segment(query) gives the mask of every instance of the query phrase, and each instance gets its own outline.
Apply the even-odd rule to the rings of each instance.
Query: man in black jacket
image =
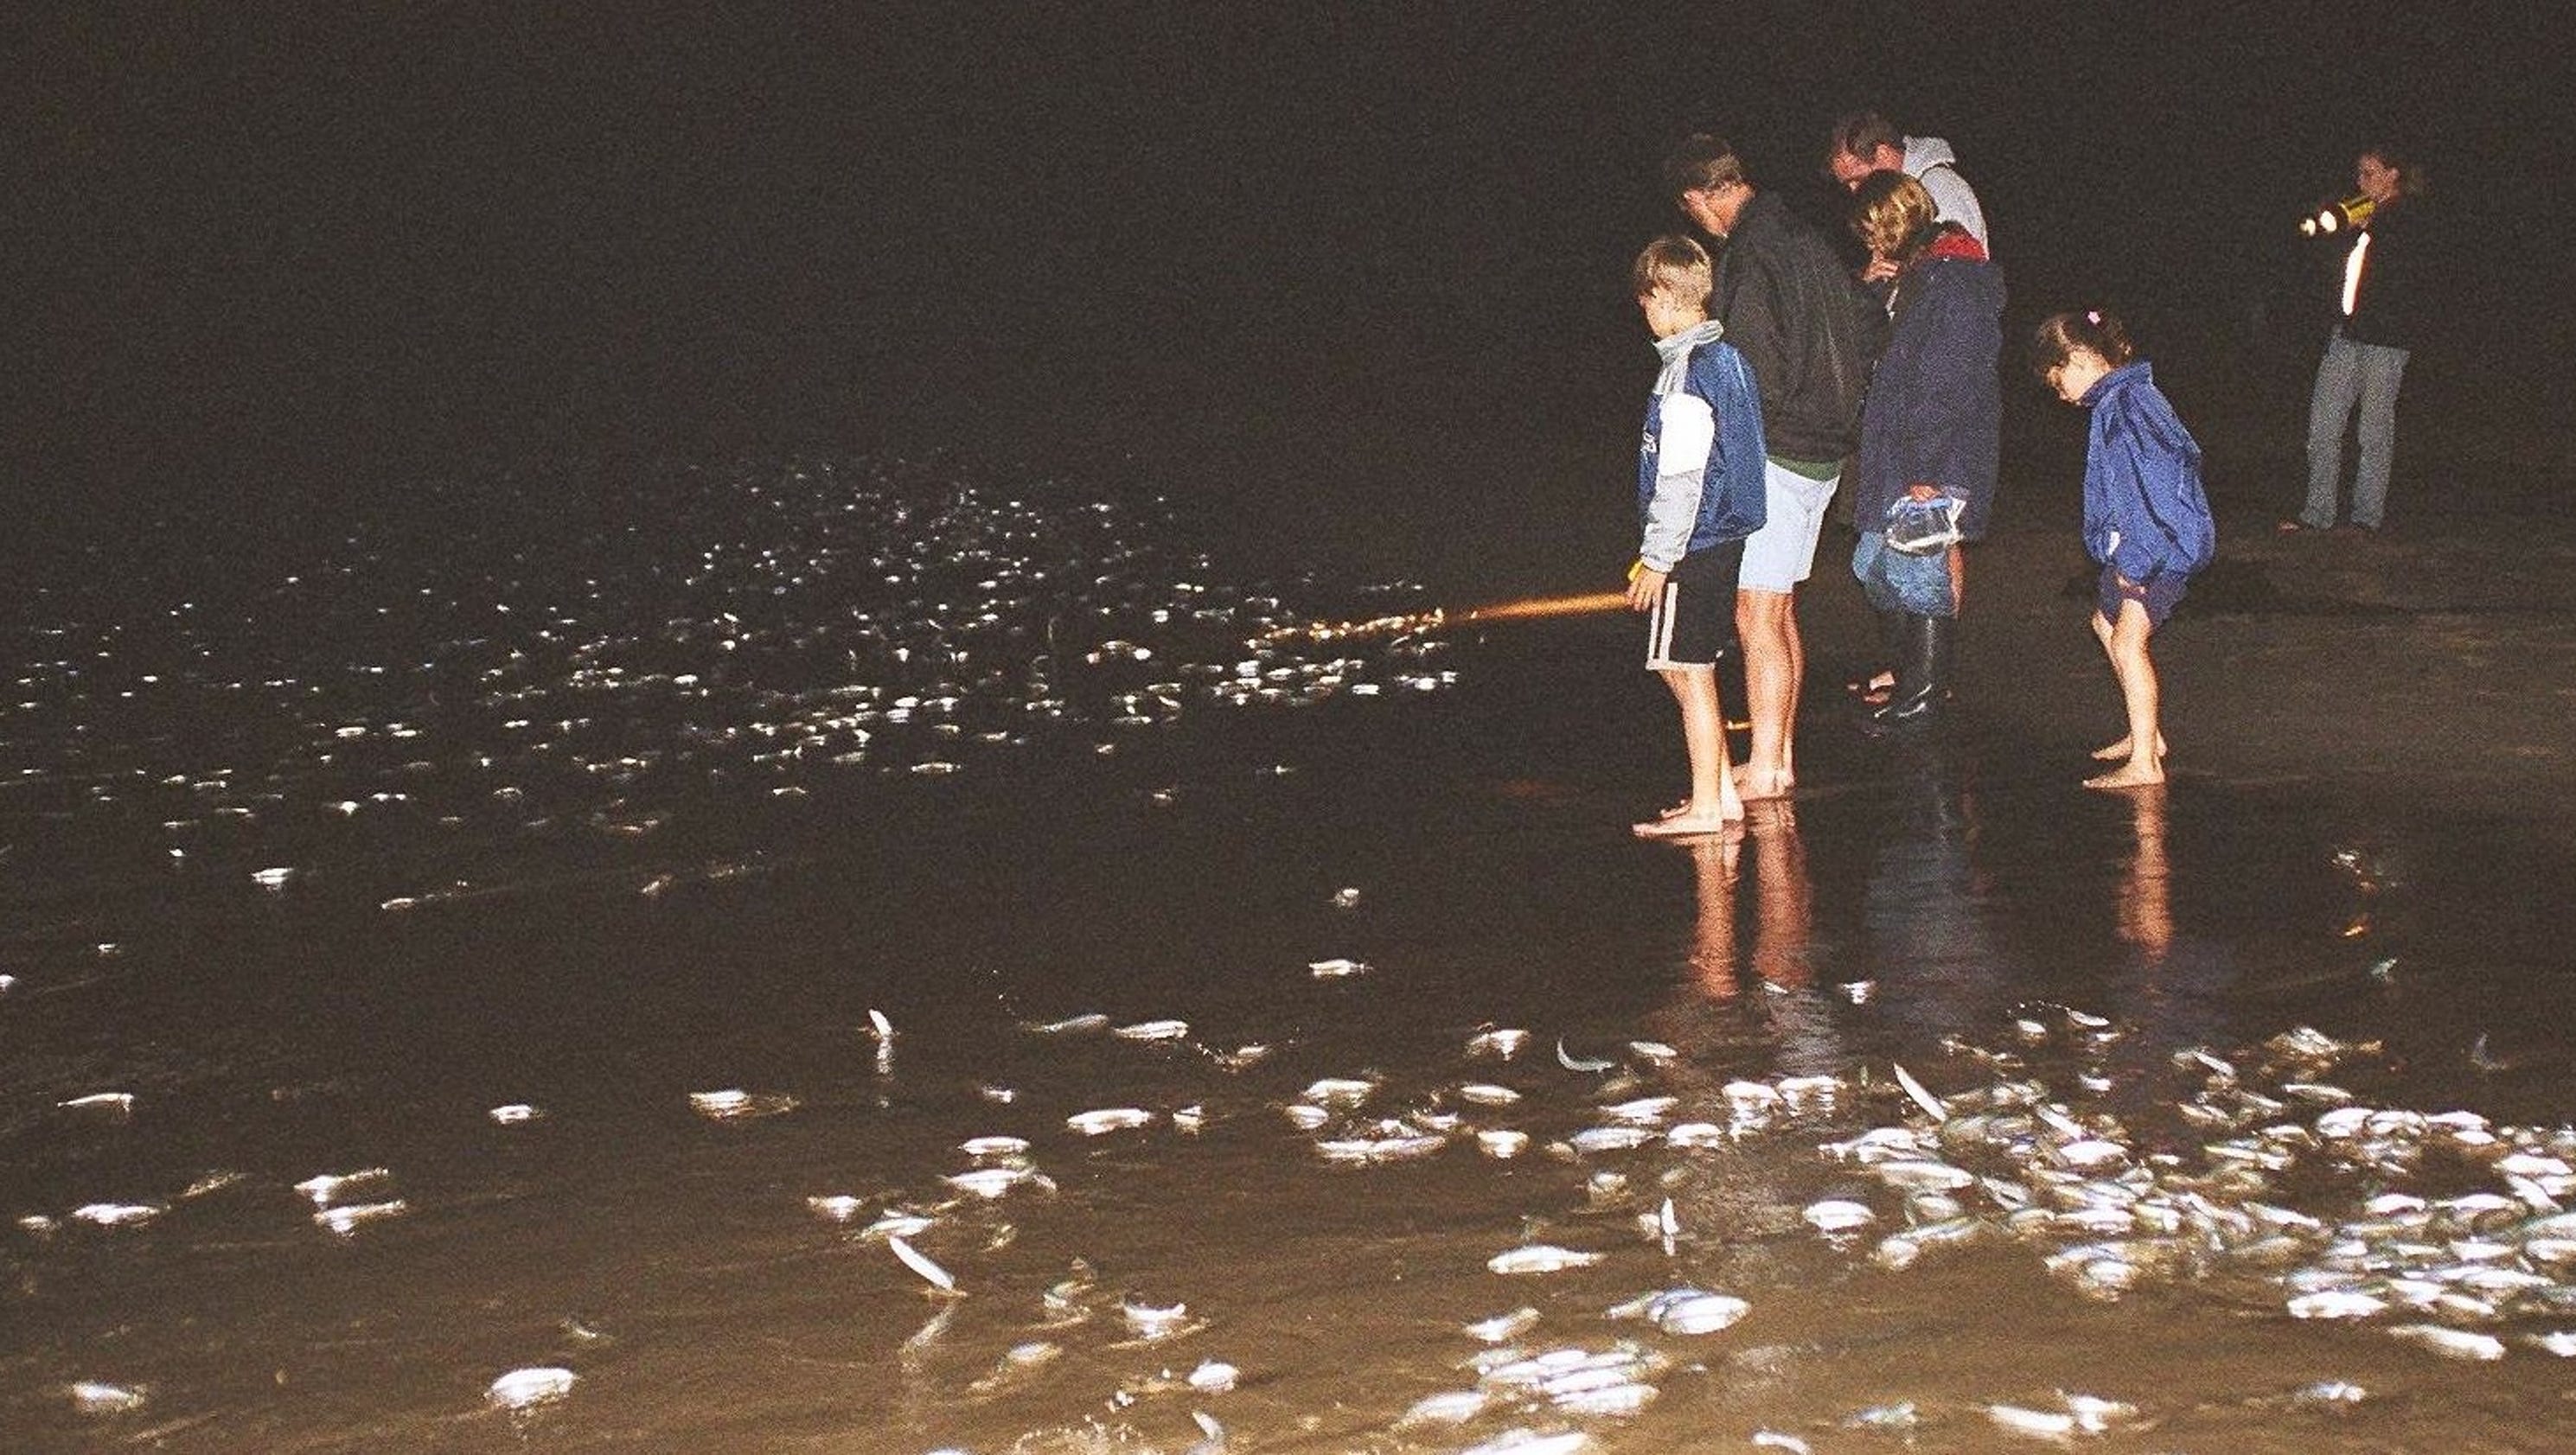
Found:
[[[1723,139],[1700,133],[1685,140],[1666,163],[1666,184],[1683,212],[1721,243],[1711,309],[1752,369],[1762,411],[1767,451],[1765,527],[1748,540],[1739,583],[1737,620],[1744,651],[1751,743],[1737,778],[1747,800],[1784,796],[1795,786],[1793,730],[1804,673],[1803,645],[1794,614],[1794,589],[1810,572],[1820,528],[1845,460],[1856,449],[1862,399],[1872,358],[1884,335],[1885,314],[1852,280],[1827,239],[1778,200],[1752,187],[1740,159]]]

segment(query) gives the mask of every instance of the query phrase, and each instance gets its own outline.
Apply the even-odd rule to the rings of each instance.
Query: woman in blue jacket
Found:
[[[1853,507],[1861,533],[1852,566],[1880,619],[1896,669],[1889,699],[1863,717],[1863,728],[1880,733],[1913,732],[1934,723],[1948,700],[1954,632],[1965,591],[1960,541],[1982,538],[1998,477],[2000,319],[2006,293],[2000,274],[1975,238],[1955,224],[1941,224],[1929,191],[1902,172],[1884,172],[1864,179],[1855,191],[1854,232],[1872,253],[1898,265],[1885,297],[1892,321],[1889,341],[1871,376],[1862,418]]]

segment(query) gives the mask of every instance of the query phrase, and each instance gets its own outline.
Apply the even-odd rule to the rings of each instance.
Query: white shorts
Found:
[[[1766,524],[1747,539],[1738,588],[1788,593],[1809,577],[1827,507],[1838,485],[1838,478],[1817,481],[1765,460]]]

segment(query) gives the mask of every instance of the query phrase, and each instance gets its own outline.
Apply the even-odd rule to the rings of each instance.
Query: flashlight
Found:
[[[2366,224],[2375,209],[2376,203],[2366,194],[2357,194],[2343,200],[2329,204],[2299,223],[2300,234],[2310,237],[2323,236],[2358,228]]]

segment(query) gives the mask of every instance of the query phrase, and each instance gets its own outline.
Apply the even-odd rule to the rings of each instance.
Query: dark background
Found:
[[[1710,3],[1617,8],[1481,5],[53,6],[7,23],[13,288],[3,417],[11,538],[25,545],[183,525],[193,539],[287,539],[400,507],[426,479],[493,480],[594,505],[649,461],[811,449],[954,448],[1039,471],[1139,478],[1263,538],[1392,566],[1537,578],[1555,553],[1616,561],[1637,397],[1652,364],[1624,282],[1636,246],[1678,223],[1656,181],[1667,144],[1697,126],[1734,137],[1764,182],[1820,218],[1835,202],[1817,172],[1825,122],[1856,104],[1953,143],[1985,202],[2020,326],[2054,307],[2108,303],[2128,313],[2220,469],[2292,471],[2325,290],[2294,218],[2347,188],[2353,151],[2384,133],[2430,161],[2443,223],[2447,330],[2409,374],[2407,423],[2499,437],[2557,422],[2568,396],[2559,10],[2549,5],[2055,4],[1928,6]],[[2073,428],[2006,360],[2019,469],[2058,468]]]

